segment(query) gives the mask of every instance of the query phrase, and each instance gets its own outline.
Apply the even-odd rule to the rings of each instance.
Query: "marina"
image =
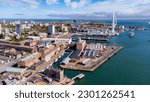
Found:
[[[57,32],[53,28],[53,35],[49,35],[45,36],[41,32],[40,35],[27,37],[24,41],[10,41],[4,38],[1,42],[1,57],[2,67],[6,67],[1,70],[1,76],[3,84],[14,85],[12,84],[21,85],[56,85],[89,84],[103,84],[109,82],[108,84],[112,84],[116,83],[119,84],[119,82],[112,76],[115,75],[120,79],[125,77],[120,77],[123,75],[127,77],[127,75],[131,76],[130,69],[133,74],[132,69],[136,70],[133,65],[135,65],[137,69],[140,66],[136,66],[136,62],[140,61],[139,63],[147,63],[146,61],[142,62],[144,59],[141,60],[141,54],[148,54],[144,53],[149,45],[148,44],[145,48],[144,45],[149,43],[149,37],[147,36],[146,43],[142,44],[144,35],[149,33],[149,26],[146,21],[141,23],[135,21],[135,24],[125,21],[121,21],[117,22],[114,14],[113,22],[107,21],[110,23],[92,22],[87,23],[81,22],[79,24],[79,28],[77,29],[72,28],[73,31],[69,33]],[[62,27],[63,23],[56,23],[55,25],[53,24],[44,27],[51,28],[56,26]],[[44,75],[40,74],[46,71],[49,71]],[[142,48],[138,49],[138,47],[144,47],[142,50]],[[136,34],[135,38],[131,40],[135,35]],[[133,57],[134,53],[137,55]],[[75,31],[77,33],[71,33]],[[123,58],[129,58],[127,60]],[[83,79],[81,80],[75,80],[77,79]],[[37,25],[41,23],[38,22]],[[22,72],[22,67],[24,69]],[[39,26],[35,26],[39,28]],[[137,50],[133,50],[133,48]],[[18,40],[17,39],[12,40]],[[120,82],[121,83],[125,82]]]
[[[137,36],[133,39],[132,40],[129,36],[130,31],[127,31],[120,35],[116,37],[110,38],[110,42],[109,45],[120,45],[124,47],[121,51],[122,52],[118,53],[110,59],[105,63],[97,68],[96,71],[92,72],[93,73],[84,72],[85,76],[86,76],[84,79],[80,80],[75,83],[77,85],[149,85],[150,83],[149,79],[150,75],[150,70],[148,66],[150,65],[149,63],[150,59],[150,58],[146,56],[150,56],[149,50],[150,52],[150,45],[149,47],[150,42],[148,42],[150,39],[150,27],[148,23],[146,22],[149,22],[144,20],[139,21],[133,20],[135,21],[126,20],[124,21],[120,21],[117,23],[124,25],[128,25],[143,26],[148,29],[144,31],[135,31],[136,35]],[[79,71],[74,71],[66,70],[66,74],[71,77],[79,73],[77,72]],[[91,82],[92,80],[92,84]]]

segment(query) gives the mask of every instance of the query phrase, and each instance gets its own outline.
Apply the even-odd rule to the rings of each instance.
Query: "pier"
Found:
[[[108,52],[102,53],[102,56],[98,58],[94,59],[96,60],[89,65],[87,66],[78,65],[80,64],[71,65],[67,64],[69,65],[60,65],[62,68],[67,69],[73,70],[86,71],[94,71],[95,70],[104,63],[108,60],[114,55],[120,51],[123,47],[119,46],[109,46],[108,49],[110,50],[106,51]],[[93,59],[90,60],[93,61]]]
[[[108,60],[114,55],[120,51],[123,47],[118,47],[120,46],[117,47],[112,51],[105,55],[101,58],[100,58],[96,64],[91,67],[88,71],[93,71],[97,68]]]

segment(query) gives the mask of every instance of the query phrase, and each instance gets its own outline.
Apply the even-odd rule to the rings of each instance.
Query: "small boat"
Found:
[[[147,23],[150,24],[150,22]]]
[[[116,36],[120,35],[118,34],[120,33],[115,33]]]
[[[129,37],[134,37],[135,36],[134,32],[130,32]]]
[[[77,78],[82,79],[84,76],[85,78],[85,75],[81,73],[82,74],[79,74]]]
[[[72,80],[77,79],[81,79],[85,77],[86,76],[82,73],[80,74],[79,74],[72,78]]]

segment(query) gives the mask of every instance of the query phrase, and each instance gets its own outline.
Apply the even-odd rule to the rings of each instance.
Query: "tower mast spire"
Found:
[[[113,9],[113,13],[112,26],[112,34],[113,36],[116,32],[115,33],[115,28],[117,24],[117,18],[116,18],[114,10]]]

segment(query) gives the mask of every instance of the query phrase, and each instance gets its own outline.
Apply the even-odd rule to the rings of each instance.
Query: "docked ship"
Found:
[[[134,37],[135,36],[134,32],[130,32],[129,37]]]
[[[82,40],[91,41],[95,41],[103,43],[108,43],[110,41],[106,38],[101,38],[89,37],[81,37]]]

